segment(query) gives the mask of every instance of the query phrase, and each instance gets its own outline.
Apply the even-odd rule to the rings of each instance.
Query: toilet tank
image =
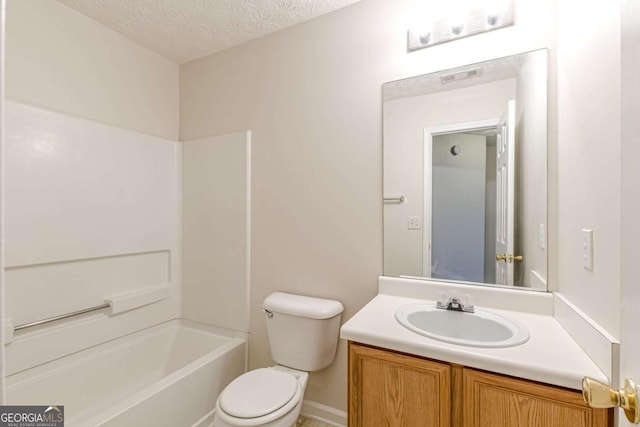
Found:
[[[277,292],[269,295],[263,302],[263,308],[266,318],[266,323],[272,358],[277,364],[304,371],[316,371],[328,367],[334,360],[339,337],[339,333],[341,314],[344,309],[340,301],[291,294],[281,292]]]

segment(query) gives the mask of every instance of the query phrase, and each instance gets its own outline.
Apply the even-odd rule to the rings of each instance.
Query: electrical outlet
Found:
[[[582,250],[583,264],[584,268],[589,270],[593,270],[593,230],[587,229],[582,229],[583,241]]]
[[[411,230],[418,230],[422,229],[422,224],[421,217],[415,216],[408,218],[408,229]]]

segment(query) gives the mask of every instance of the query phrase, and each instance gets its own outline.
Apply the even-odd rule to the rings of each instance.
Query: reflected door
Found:
[[[507,105],[507,111],[500,121],[498,128],[496,147],[497,158],[496,165],[496,283],[503,285],[514,285],[514,267],[512,259],[514,252],[514,192],[515,136],[515,100],[510,100]]]

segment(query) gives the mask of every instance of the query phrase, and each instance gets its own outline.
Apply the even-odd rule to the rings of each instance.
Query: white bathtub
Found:
[[[246,343],[245,339],[228,337],[212,333],[190,322],[174,320],[10,376],[7,380],[7,403],[19,405],[65,405],[65,426],[135,426],[139,427],[150,426],[182,427],[211,425],[216,400],[221,390],[232,380],[246,370]]]

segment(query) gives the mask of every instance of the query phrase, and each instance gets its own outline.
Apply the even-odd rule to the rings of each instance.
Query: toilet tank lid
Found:
[[[276,292],[269,295],[263,302],[263,308],[272,312],[285,314],[313,319],[326,319],[331,318],[343,312],[344,308],[342,304],[338,301],[329,299],[310,297],[281,292]]]

